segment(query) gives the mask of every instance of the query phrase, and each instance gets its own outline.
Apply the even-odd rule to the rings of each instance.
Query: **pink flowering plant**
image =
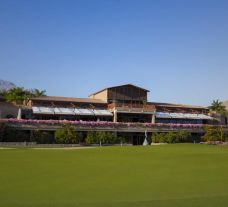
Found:
[[[162,123],[154,123],[156,124],[150,123],[135,123],[117,122],[117,123],[105,121],[85,121],[79,120],[74,121],[66,120],[44,120],[24,119],[14,119],[10,118],[12,119],[0,119],[0,122],[5,123],[13,124],[26,125],[59,125],[70,124],[75,126],[79,126],[84,127],[82,126],[89,127],[112,127],[116,128],[121,127],[130,127],[134,128],[141,127],[148,128],[159,127],[163,127],[168,128],[166,127],[173,128],[201,128],[205,125],[201,124],[178,124],[168,123],[170,124]]]

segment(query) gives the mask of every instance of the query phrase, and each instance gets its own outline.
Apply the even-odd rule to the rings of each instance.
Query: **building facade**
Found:
[[[20,106],[21,110],[21,121],[11,120],[4,118],[18,118],[19,107],[5,102],[3,98],[0,99],[0,110],[1,120],[7,122],[10,126],[19,130],[23,130],[29,135],[32,131],[37,129],[53,133],[57,129],[62,126],[65,121],[72,122],[76,131],[81,131],[86,137],[87,131],[109,131],[114,133],[118,136],[122,136],[126,138],[127,142],[133,144],[141,144],[145,138],[145,132],[148,132],[148,136],[155,132],[162,132],[177,131],[181,130],[188,131],[194,136],[201,136],[203,132],[203,124],[220,124],[219,119],[210,114],[208,108],[199,106],[165,103],[152,102],[148,101],[148,96],[149,90],[130,84],[111,87],[105,88],[92,94],[87,98],[73,98],[67,97],[45,96],[33,98],[24,101],[23,106]],[[30,140],[30,137],[24,140]]]
[[[148,102],[147,95],[149,90],[130,84],[129,84],[106,88],[90,95],[89,98],[77,98],[61,97],[45,96],[36,98],[32,98],[24,104],[26,108],[22,113],[24,118],[37,119],[72,120],[95,121],[129,122],[152,123],[169,123],[192,124],[209,124],[215,121],[210,115],[207,107],[196,106],[176,104],[164,103]]]

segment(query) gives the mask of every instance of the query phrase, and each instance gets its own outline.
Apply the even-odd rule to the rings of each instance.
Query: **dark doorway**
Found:
[[[133,145],[142,145],[145,138],[145,136],[141,135],[133,135]]]

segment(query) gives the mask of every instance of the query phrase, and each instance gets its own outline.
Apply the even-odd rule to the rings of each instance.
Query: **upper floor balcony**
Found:
[[[108,105],[108,109],[110,110],[114,110],[115,109],[120,112],[131,113],[154,113],[155,111],[155,106],[151,105],[135,103],[112,103]]]

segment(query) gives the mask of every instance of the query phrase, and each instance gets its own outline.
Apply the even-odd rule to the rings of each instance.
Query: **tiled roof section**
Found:
[[[187,108],[202,109],[208,109],[208,107],[199,106],[191,105],[178,104],[166,103],[152,102],[148,102],[149,106],[150,104],[152,105],[164,107],[170,107],[171,109],[171,107],[175,108],[173,107],[182,108]]]
[[[96,92],[89,95],[90,96],[94,95],[108,89],[119,87],[130,86],[132,86],[140,89],[145,91],[150,92],[149,90],[145,89],[135,85],[131,84],[124,84],[122,85],[121,85],[109,87],[104,88]]]
[[[83,98],[78,98],[66,97],[50,96],[43,96],[41,97],[30,98],[32,99],[30,100],[37,101],[35,100],[40,101],[47,101],[62,102],[83,103],[93,103],[104,104],[108,103],[104,101],[99,99]]]

